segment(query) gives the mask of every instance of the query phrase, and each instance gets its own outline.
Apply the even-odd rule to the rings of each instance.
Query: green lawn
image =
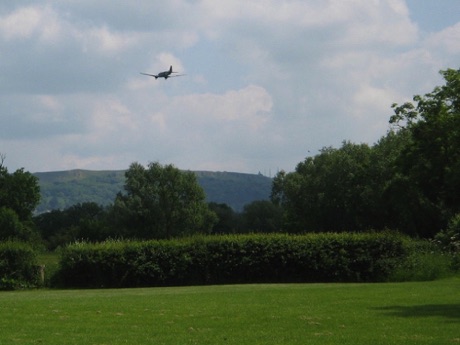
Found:
[[[352,345],[403,344],[460,344],[460,277],[430,282],[373,284],[293,284],[152,288],[111,290],[48,290],[0,292],[0,345],[15,344],[86,344],[214,344],[348,344]]]

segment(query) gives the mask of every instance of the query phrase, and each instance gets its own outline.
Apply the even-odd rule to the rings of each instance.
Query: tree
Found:
[[[411,134],[407,131],[392,131],[388,132],[386,136],[382,137],[372,148],[371,163],[369,167],[372,171],[369,175],[374,177],[369,182],[374,193],[372,206],[370,207],[374,221],[373,228],[378,229],[389,228],[400,231],[413,236],[422,236],[424,227],[430,227],[430,212],[426,206],[426,202],[416,183],[401,172],[402,154],[407,148],[411,141]]]
[[[8,173],[7,168],[0,164],[0,207],[7,207],[15,211],[21,221],[27,221],[31,219],[32,213],[38,204],[40,199],[40,191],[37,178],[22,168],[17,170],[13,174]]]
[[[125,174],[126,178],[125,190],[126,194],[119,193],[116,198],[113,209],[114,217],[118,223],[122,225],[122,233],[129,237],[148,238],[169,238],[182,235],[200,232],[209,233],[217,219],[215,214],[210,211],[205,201],[205,193],[198,183],[194,173],[181,171],[172,165],[162,165],[156,162],[148,164],[147,168],[138,163],[132,163]]]
[[[283,206],[286,228],[290,231],[336,231],[393,228],[414,236],[433,237],[440,229],[444,229],[460,210],[460,70],[440,71],[447,83],[443,86],[435,88],[431,93],[414,97],[415,104],[408,102],[401,105],[393,104],[394,115],[389,119],[394,128],[374,146],[344,143],[340,149],[324,148],[318,156],[310,157],[298,164],[294,172],[290,173],[281,172],[274,178],[271,198],[273,202]]]
[[[282,232],[282,221],[283,217],[282,213],[282,209],[279,205],[267,200],[258,200],[244,206],[244,209],[242,214],[247,231],[262,233]]]
[[[460,213],[452,218],[449,222],[447,229],[440,231],[435,237],[435,241],[440,245],[442,249],[459,255],[457,259],[457,264],[460,264]]]
[[[431,229],[426,229],[424,236],[430,236],[446,226],[449,220],[460,211],[460,74],[460,70],[449,69],[441,72],[446,84],[440,87],[435,87],[433,91],[423,96],[417,95],[412,98],[416,105],[411,102],[404,103],[403,105],[393,104],[394,113],[389,122],[396,126],[402,131],[410,132],[410,141],[401,156],[400,161],[401,174],[403,175],[417,187],[421,195],[425,211],[431,215],[430,224]]]
[[[365,144],[356,145],[345,141],[340,149],[324,148],[318,156],[306,158],[304,162],[299,163],[294,172],[288,174],[281,172],[275,176],[271,197],[273,202],[283,206],[285,213],[286,226],[290,232],[307,231],[358,231],[369,227],[373,220],[370,216],[373,194],[371,181],[374,177],[370,175],[372,171],[370,167],[371,159],[371,148]]]
[[[33,230],[31,219],[33,211],[37,205],[40,199],[40,191],[37,178],[30,173],[23,170],[25,169],[18,169],[13,173],[9,173],[6,167],[3,165],[5,158],[5,154],[0,154],[0,238],[15,238],[27,241],[37,241],[37,235]]]
[[[209,209],[217,215],[217,221],[214,225],[211,232],[213,234],[226,234],[235,233],[239,232],[240,228],[240,215],[235,212],[229,205],[224,203],[220,203],[210,202],[208,205]]]
[[[27,240],[27,230],[20,221],[16,213],[12,209],[5,207],[0,207],[0,240],[5,240],[13,238],[23,240]]]
[[[116,237],[116,233],[110,231],[108,219],[108,212],[104,207],[93,202],[88,202],[84,203],[80,203],[63,210],[53,210],[49,212],[40,214],[34,217],[34,222],[42,238],[49,249],[55,249],[56,247],[65,245],[73,241],[81,239],[89,241],[99,241],[104,240],[110,237]]]

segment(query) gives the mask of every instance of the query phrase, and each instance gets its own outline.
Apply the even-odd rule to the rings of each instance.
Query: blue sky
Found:
[[[134,161],[144,164],[154,161],[184,169],[274,174],[278,170],[292,171],[298,163],[326,146],[339,147],[343,140],[372,145],[387,132],[392,103],[410,100],[414,94],[425,94],[442,83],[438,70],[449,68],[460,69],[460,0],[301,0],[250,0],[178,0],[162,3],[143,0],[137,2],[73,0],[63,1],[23,0],[0,3],[0,153],[6,156],[5,164],[10,171],[22,167],[31,172],[76,169],[108,170],[125,169]],[[187,76],[163,80],[143,76],[138,72],[157,73],[171,66]]]

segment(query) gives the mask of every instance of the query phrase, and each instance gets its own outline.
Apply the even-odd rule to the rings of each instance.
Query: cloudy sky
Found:
[[[460,0],[181,0],[162,1],[76,0],[0,0],[0,152],[7,157],[4,163],[10,171],[22,167],[32,172],[78,169],[104,170],[125,169],[134,161],[144,164],[154,161],[184,169],[273,174],[278,170],[292,171],[299,162],[326,146],[340,147],[342,140],[373,144],[387,132],[392,103],[410,100],[414,94],[424,94],[443,83],[438,70],[449,68],[460,69]],[[139,74],[143,72],[155,74],[170,67],[186,76],[160,80]]]

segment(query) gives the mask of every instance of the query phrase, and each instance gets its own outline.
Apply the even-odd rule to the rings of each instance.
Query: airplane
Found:
[[[179,72],[173,72],[173,69],[171,65],[170,68],[168,71],[161,72],[156,75],[144,73],[141,72],[140,74],[150,76],[155,77],[155,79],[161,78],[165,78],[165,80],[171,77],[176,77],[186,75],[184,74],[172,75],[170,74],[177,73]]]

